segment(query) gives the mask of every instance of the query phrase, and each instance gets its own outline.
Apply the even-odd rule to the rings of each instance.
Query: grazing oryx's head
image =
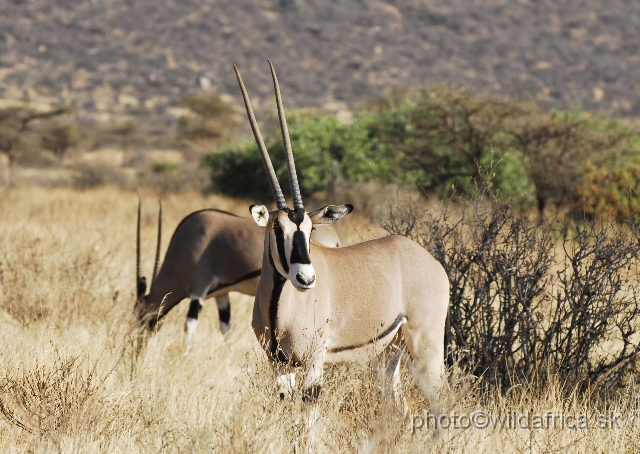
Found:
[[[138,202],[138,208],[136,244],[136,301],[134,307],[134,311],[140,327],[146,325],[151,329],[154,327],[158,317],[153,318],[152,315],[158,313],[161,302],[152,305],[149,296],[146,292],[147,288],[147,284],[146,277],[141,275],[141,246],[140,233],[141,211],[141,202],[139,197]],[[162,223],[162,203],[159,201],[157,244],[154,269],[151,284],[155,281],[159,271],[160,251]]]
[[[314,225],[326,225],[334,223],[353,210],[353,205],[329,205],[311,212],[306,212],[303,205],[298,182],[285,115],[276,74],[273,66],[268,59],[273,79],[279,118],[285,151],[294,209],[288,208],[256,121],[247,92],[237,67],[233,65],[241,89],[250,124],[266,170],[277,207],[275,211],[269,212],[265,206],[250,205],[250,211],[256,223],[266,229],[269,240],[269,247],[265,251],[276,270],[283,276],[288,278],[297,289],[306,290],[315,287],[316,277],[309,251],[309,239]]]

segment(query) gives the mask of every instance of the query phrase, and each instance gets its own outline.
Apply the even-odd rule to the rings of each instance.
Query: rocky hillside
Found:
[[[566,107],[576,106],[610,115],[640,118],[640,2],[625,0],[429,0],[321,0],[310,2],[295,0],[3,0],[0,4],[0,99],[49,102],[61,99],[88,115],[106,117],[117,112],[138,115],[155,114],[166,126],[178,112],[172,109],[180,97],[209,91],[230,94],[240,103],[231,64],[238,64],[258,105],[272,95],[266,57],[276,62],[287,106],[317,106],[331,111],[354,107],[395,87],[422,86],[438,83],[470,85],[483,92],[537,98],[551,106]]]

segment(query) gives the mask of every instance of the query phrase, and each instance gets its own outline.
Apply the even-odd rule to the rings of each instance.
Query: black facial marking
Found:
[[[303,209],[298,209],[294,210],[289,210],[287,214],[288,214],[288,218],[299,228],[301,224],[304,220],[305,210]]]
[[[302,398],[305,404],[311,404],[315,403],[318,399],[323,387],[317,384],[316,385],[312,385],[304,390]]]
[[[268,254],[269,262],[272,268],[273,274],[273,287],[269,301],[269,320],[270,338],[269,353],[272,359],[277,362],[286,362],[286,357],[281,359],[281,352],[278,348],[278,343],[275,330],[276,326],[278,308],[278,304],[282,291],[287,279],[280,274],[275,267],[271,253],[270,241],[268,243]]]
[[[230,311],[230,305],[227,305],[227,307],[222,309],[219,309],[219,318],[220,322],[229,325],[230,323],[231,312]]]
[[[202,309],[202,305],[200,303],[197,299],[192,299],[190,303],[189,312],[188,310],[187,318],[193,319],[197,319],[200,311]]]
[[[289,268],[288,263],[286,259],[285,247],[284,242],[284,235],[281,227],[277,220],[275,220],[273,229],[276,237],[276,243],[279,257],[281,265],[286,274],[289,272]]]
[[[208,296],[217,291],[222,289],[239,283],[245,280],[261,276],[261,269],[257,270],[253,271],[244,275],[238,279],[230,283],[220,284],[213,288],[209,289],[207,296]]]
[[[310,264],[311,262],[308,251],[306,237],[304,232],[298,230],[293,234],[292,245],[291,264],[297,263],[302,264]]]
[[[367,342],[360,344],[348,346],[332,348],[328,350],[331,353],[336,353],[351,350],[365,346],[374,343],[387,336],[395,330],[407,317],[403,314],[399,314],[393,323],[383,332],[378,335],[374,338]]]

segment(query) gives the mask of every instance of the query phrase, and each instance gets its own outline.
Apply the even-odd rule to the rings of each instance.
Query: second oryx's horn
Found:
[[[253,112],[249,97],[243,82],[239,71],[236,65],[233,66],[239,83],[247,113],[254,136],[262,157],[263,164],[267,173],[272,192],[278,209],[286,208],[286,203],[266,147]]]
[[[146,289],[146,279],[141,276],[141,241],[140,237],[141,223],[141,202],[139,194],[138,197],[137,225],[136,240],[136,286],[137,302],[145,295]]]
[[[156,280],[159,270],[160,254],[161,242],[162,220],[162,205],[160,200],[158,200],[159,206],[158,222],[157,243],[154,268],[152,278],[152,284]]]
[[[296,171],[291,144],[283,106],[278,81],[274,67],[271,61],[267,60],[270,66],[274,87],[278,112],[278,114],[285,151],[290,184],[294,208],[295,210],[304,209],[299,186]]]

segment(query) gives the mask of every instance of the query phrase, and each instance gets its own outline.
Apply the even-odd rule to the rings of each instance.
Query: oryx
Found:
[[[444,384],[444,336],[449,297],[449,280],[441,264],[416,243],[402,236],[392,235],[343,248],[331,249],[309,240],[314,226],[332,224],[353,210],[352,205],[328,205],[310,212],[305,211],[300,193],[278,82],[273,66],[269,60],[272,75],[293,200],[293,210],[287,206],[255,118],[247,92],[238,69],[234,67],[243,97],[249,121],[267,173],[277,208],[271,212],[264,206],[249,206],[255,223],[265,230],[262,269],[254,305],[252,325],[257,338],[261,341],[275,372],[281,399],[292,391],[294,375],[282,371],[278,364],[287,361],[307,368],[302,389],[303,399],[312,416],[315,412],[315,403],[322,388],[323,364],[328,363],[370,359],[384,350],[394,339],[400,330],[415,364],[424,390],[433,402],[434,391]],[[403,349],[399,349],[387,372],[392,377],[394,392],[399,390],[399,360]]]
[[[215,297],[218,309],[220,329],[224,335],[230,330],[230,315],[229,292],[234,291],[255,296],[261,269],[264,234],[251,218],[243,218],[227,212],[215,209],[204,209],[187,215],[176,228],[168,247],[162,267],[160,267],[160,245],[162,225],[162,206],[159,207],[157,248],[150,293],[145,295],[147,285],[145,277],[141,276],[140,253],[140,205],[139,201],[137,229],[137,296],[136,311],[140,324],[145,320],[151,328],[174,307],[185,298],[190,298],[190,305],[185,324],[188,346],[196,330],[198,316],[206,298]],[[328,246],[340,247],[340,239],[335,229],[324,228],[319,240]]]

